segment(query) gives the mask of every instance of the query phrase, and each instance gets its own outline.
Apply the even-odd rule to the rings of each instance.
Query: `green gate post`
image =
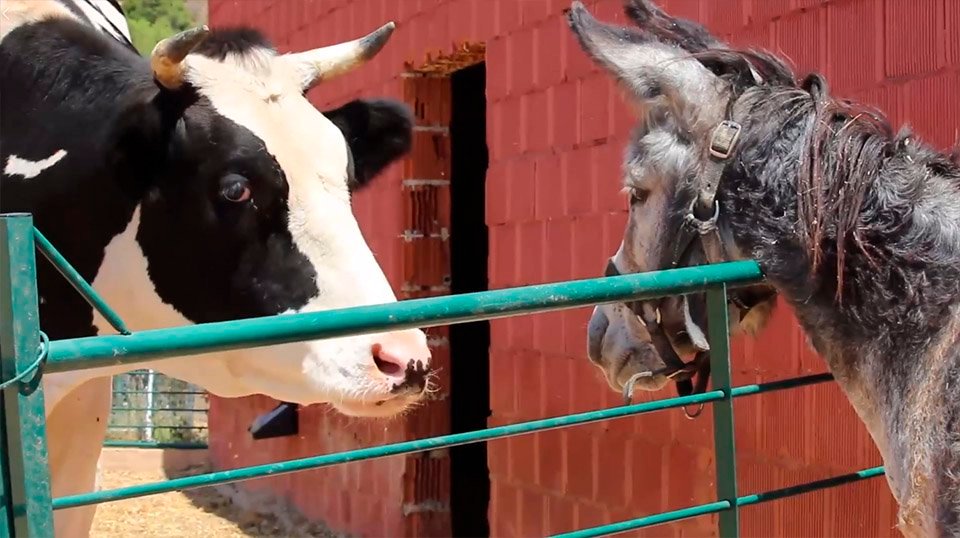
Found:
[[[0,521],[0,535],[15,538],[53,538],[52,505],[45,428],[45,412],[42,385],[34,367],[39,364],[41,342],[39,322],[37,280],[32,216],[25,214],[0,215],[0,377],[4,384],[0,406],[3,418],[0,422],[0,469],[3,479],[0,483],[0,494],[3,498]]]
[[[725,284],[707,291],[707,297],[712,388],[724,392],[726,398],[712,403],[714,426],[715,459],[717,500],[730,502],[731,508],[719,513],[719,538],[739,538],[739,516],[737,502],[736,456],[733,401],[731,390],[731,369],[729,357],[729,344],[727,298],[727,289]]]

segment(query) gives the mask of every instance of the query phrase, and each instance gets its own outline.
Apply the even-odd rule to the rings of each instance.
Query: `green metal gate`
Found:
[[[148,369],[139,369],[113,376],[112,405],[105,446],[135,448],[206,448],[208,439],[207,415],[209,406],[206,392],[191,384]]]
[[[0,425],[3,510],[0,529],[4,536],[53,537],[52,511],[68,508],[286,473],[363,460],[424,451],[619,418],[707,402],[713,407],[717,501],[568,533],[562,536],[602,536],[708,514],[718,513],[720,537],[739,536],[739,508],[883,475],[880,467],[772,491],[742,495],[737,491],[732,399],[829,381],[831,375],[819,374],[768,383],[731,387],[726,302],[727,289],[762,281],[762,273],[755,262],[743,261],[654,272],[540,285],[321,312],[270,317],[128,333],[121,321],[33,227],[29,214],[0,215],[0,368],[3,380],[2,421]],[[43,394],[39,381],[43,374],[122,364],[128,365],[177,356],[403,328],[425,327],[558,310],[597,304],[698,292],[706,290],[710,323],[712,389],[705,393],[520,423],[471,432],[429,438],[121,488],[51,499],[46,446]],[[40,330],[37,311],[35,245],[122,334],[49,342]]]

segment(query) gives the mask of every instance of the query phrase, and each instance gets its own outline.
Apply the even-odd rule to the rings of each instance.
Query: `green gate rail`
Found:
[[[113,377],[113,402],[105,440],[103,446],[116,448],[197,449],[207,448],[207,426],[208,404],[206,391],[196,389],[186,390],[191,385],[150,369],[130,371]]]
[[[706,402],[713,405],[717,501],[568,533],[562,536],[601,536],[716,513],[721,537],[739,537],[739,508],[880,476],[884,469],[878,467],[772,491],[743,495],[737,492],[732,399],[830,381],[830,374],[819,374],[733,388],[730,383],[729,336],[726,330],[726,290],[760,281],[764,278],[756,262],[740,261],[646,273],[547,284],[312,313],[286,315],[57,341],[46,343],[38,325],[35,245],[96,309],[113,313],[47,241],[36,242],[31,216],[23,214],[0,215],[0,357],[2,361],[3,419],[0,423],[0,494],[3,498],[0,532],[3,536],[52,537],[52,511],[204,486],[241,481],[364,460],[431,450],[619,418]],[[707,291],[710,332],[712,389],[702,394],[659,400],[460,433],[181,478],[165,481],[51,499],[46,447],[43,394],[39,375],[116,365],[132,365],[163,358],[403,328],[427,327],[558,310],[597,304],[702,292]],[[118,330],[125,325],[115,314],[112,321]]]

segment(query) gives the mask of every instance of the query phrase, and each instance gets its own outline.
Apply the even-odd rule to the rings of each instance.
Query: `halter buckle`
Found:
[[[716,230],[720,212],[719,202],[714,199],[714,213],[708,220],[702,220],[696,216],[695,208],[699,198],[694,198],[691,202],[687,213],[684,218],[684,222],[694,228],[699,235],[705,235]]]
[[[743,127],[739,123],[729,120],[724,120],[718,124],[712,133],[709,150],[711,155],[719,159],[724,160],[730,157],[733,152],[738,141]]]

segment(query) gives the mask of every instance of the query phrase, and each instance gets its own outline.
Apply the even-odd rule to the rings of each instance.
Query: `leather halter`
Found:
[[[727,259],[717,224],[720,213],[720,206],[716,198],[721,178],[725,167],[736,148],[742,129],[740,124],[731,120],[724,120],[714,128],[709,145],[709,157],[701,178],[701,185],[698,193],[691,201],[677,234],[671,254],[664,265],[670,268],[679,267],[698,237],[708,264],[714,264]],[[662,369],[635,375],[624,385],[624,399],[627,404],[631,402],[634,383],[641,377],[664,375],[675,381],[679,396],[685,396],[705,392],[710,373],[709,351],[698,352],[693,360],[686,363],[679,357],[660,325],[659,319],[651,319],[657,309],[644,309],[641,301],[631,301],[625,305],[643,321],[651,337],[652,343],[666,366]],[[744,312],[756,305],[747,305],[736,293],[728,295],[728,300]],[[609,276],[620,274],[611,259],[605,272]],[[703,404],[699,404],[697,411],[691,414],[684,407],[684,412],[688,418],[696,418],[702,412]],[[696,375],[696,383],[692,378]]]

